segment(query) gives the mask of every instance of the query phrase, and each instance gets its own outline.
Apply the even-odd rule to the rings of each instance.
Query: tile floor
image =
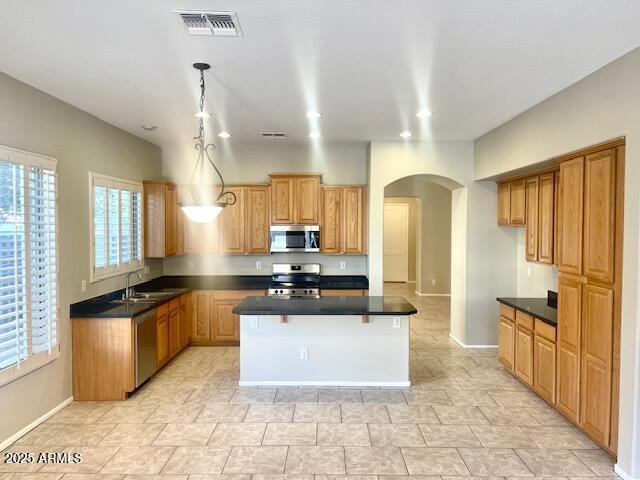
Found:
[[[444,297],[416,297],[406,285],[386,284],[385,293],[405,295],[420,311],[411,321],[411,388],[406,390],[337,388],[238,388],[238,347],[193,347],[186,350],[127,402],[74,402],[7,449],[16,452],[77,452],[83,455],[83,463],[9,465],[0,462],[0,480],[18,479],[109,480],[284,480],[344,480],[347,476],[362,480],[400,480],[405,476],[416,476],[416,480],[463,480],[472,477],[502,478],[521,477],[614,477],[612,459],[500,367],[494,350],[463,350],[449,339],[449,300]]]

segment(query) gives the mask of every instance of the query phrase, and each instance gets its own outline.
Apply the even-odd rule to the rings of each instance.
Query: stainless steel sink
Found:
[[[139,292],[128,298],[125,298],[113,300],[113,303],[129,304],[130,303],[156,303],[157,301],[172,295],[176,292],[170,291],[157,291],[155,292]]]
[[[156,303],[158,299],[141,298],[137,298],[133,297],[132,298],[112,300],[112,303],[125,304],[138,304],[136,303],[145,304],[151,304]]]

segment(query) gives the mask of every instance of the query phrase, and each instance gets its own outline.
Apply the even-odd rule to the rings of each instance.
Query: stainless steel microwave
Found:
[[[270,250],[272,253],[279,252],[320,252],[320,227],[317,225],[274,225],[270,227],[271,246]]]

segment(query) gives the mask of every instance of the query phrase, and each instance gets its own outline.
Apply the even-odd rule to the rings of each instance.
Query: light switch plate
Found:
[[[346,261],[340,261],[340,269],[345,269],[346,267]]]
[[[256,261],[256,268],[257,270],[261,270],[262,269],[262,265],[261,261]]]
[[[300,359],[303,360],[308,360],[308,348],[305,347],[300,349]]]
[[[81,292],[86,292],[87,288],[87,284],[86,279],[83,279],[81,282]]]
[[[256,316],[251,316],[250,319],[250,324],[251,328],[258,328],[258,317]]]

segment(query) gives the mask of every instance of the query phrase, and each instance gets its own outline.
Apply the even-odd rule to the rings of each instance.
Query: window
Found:
[[[133,181],[106,176],[90,172],[91,204],[91,282],[139,269],[143,266],[142,197],[142,183]]]
[[[0,384],[5,383],[57,357],[59,352],[57,329],[58,308],[57,275],[57,180],[55,159],[0,146]]]

